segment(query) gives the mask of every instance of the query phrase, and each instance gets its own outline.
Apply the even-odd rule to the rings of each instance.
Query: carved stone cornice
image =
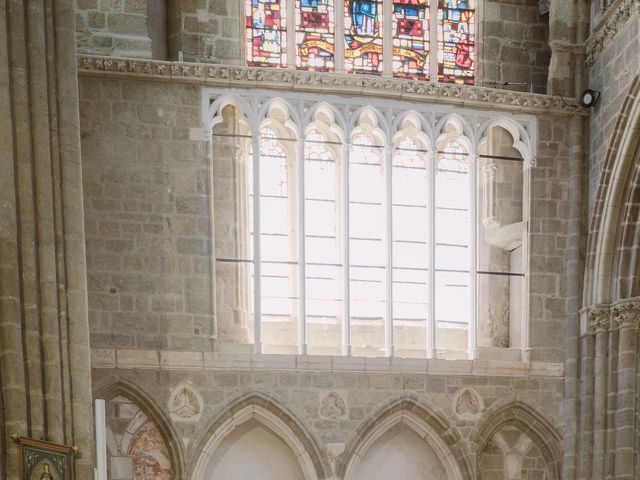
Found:
[[[610,321],[610,315],[611,311],[609,305],[603,305],[601,306],[595,306],[587,308],[587,317],[589,326],[597,333],[601,332],[605,332],[609,329]]]
[[[541,113],[560,115],[589,115],[588,110],[581,107],[575,99],[564,99],[554,96],[501,90],[477,86],[465,86],[374,76],[322,73],[284,69],[230,66],[213,64],[168,62],[153,60],[82,55],[78,57],[78,75],[195,84],[204,86],[248,88],[248,87],[316,93],[327,93],[370,96],[484,108],[515,111],[534,114]]]
[[[587,66],[592,66],[595,62],[599,53],[613,40],[624,25],[633,17],[640,16],[640,2],[637,0],[621,0],[619,4],[609,9],[606,15],[586,42],[586,47],[587,55],[586,62]]]
[[[640,298],[629,299],[621,301],[615,304],[611,308],[611,313],[620,329],[627,328],[636,328],[640,327]]]

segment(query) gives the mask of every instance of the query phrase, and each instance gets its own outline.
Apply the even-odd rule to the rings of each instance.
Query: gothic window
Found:
[[[272,100],[264,93],[247,93],[240,104],[246,112],[230,111],[231,105],[220,107],[214,119],[214,159],[216,298],[220,333],[246,327],[248,344],[252,336],[258,352],[432,358],[476,358],[478,348],[526,348],[527,233],[528,217],[525,160],[529,143],[521,138],[525,130],[510,120],[499,121],[475,112],[474,123],[467,123],[457,115],[433,117],[430,105],[422,108],[378,99],[375,105],[362,106],[357,100],[332,97],[330,102],[316,103],[301,93]]]
[[[438,11],[438,80],[446,83],[473,84],[474,80],[475,52],[475,19],[474,0],[439,0]]]
[[[287,41],[286,12],[286,0],[246,0],[246,11],[245,19],[247,60],[250,66],[260,66],[283,67],[287,65],[287,53],[286,49]]]
[[[313,71],[370,74],[422,80],[436,80],[442,82],[470,85],[474,83],[476,27],[475,0],[246,0],[246,27],[247,63],[251,66],[282,67]],[[293,11],[288,16],[284,10],[287,4]],[[289,39],[286,32],[292,32]]]
[[[333,71],[335,67],[335,11],[334,0],[296,0],[296,45],[297,51],[295,67],[317,71]]]

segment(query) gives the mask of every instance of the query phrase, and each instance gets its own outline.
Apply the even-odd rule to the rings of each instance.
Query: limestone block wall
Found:
[[[210,267],[210,223],[206,152],[200,126],[200,92],[196,87],[82,78],[80,83],[81,99],[80,109],[85,200],[85,219],[90,322],[93,347],[152,348],[186,350],[211,350],[214,327]]]
[[[481,3],[482,21],[480,32],[479,51],[481,62],[480,84],[489,86],[494,82],[501,84],[505,82],[522,82],[533,85],[534,91],[538,93],[545,93],[551,52],[548,44],[549,24],[549,14],[540,15],[537,0],[488,0]],[[514,90],[527,91],[527,87],[505,87]]]
[[[214,290],[211,278],[211,204],[206,143],[202,137],[199,88],[187,85],[81,77],[81,119],[90,316],[93,347],[107,347],[206,351],[211,349],[214,332]],[[529,297],[530,357],[536,361],[562,362],[564,358],[561,330],[566,316],[571,310],[568,292],[578,279],[566,274],[563,266],[571,255],[569,200],[569,169],[572,147],[566,117],[540,116],[538,130],[538,155],[531,174],[531,197]],[[233,336],[226,341],[246,342],[238,319],[227,315],[216,320]],[[217,222],[215,229],[218,236],[223,235],[226,230]],[[225,285],[217,285],[215,291],[219,296]]]
[[[177,59],[178,51],[183,50],[185,61],[194,61],[229,64],[240,64],[243,57],[244,19],[243,0],[194,0],[190,1],[174,0],[168,0],[168,22],[169,58],[173,60]]]
[[[166,0],[76,0],[76,36],[78,53],[84,53],[124,57],[165,59],[167,49],[166,18]]]
[[[329,357],[299,358],[297,362],[274,363],[267,356],[206,358],[203,364],[211,366],[222,360],[227,364],[224,370],[205,366],[194,357],[178,357],[155,351],[147,355],[94,349],[93,381],[95,396],[114,402],[128,403],[154,421],[154,432],[163,432],[164,442],[173,451],[162,454],[162,458],[172,458],[174,471],[185,471],[185,478],[200,478],[199,464],[222,455],[210,442],[214,439],[223,451],[230,446],[222,442],[226,435],[256,421],[279,440],[286,429],[291,427],[296,443],[301,445],[319,479],[362,478],[345,475],[345,470],[356,452],[362,452],[372,426],[390,424],[388,420],[398,409],[419,422],[425,421],[428,430],[440,436],[462,469],[462,478],[504,478],[517,479],[558,478],[553,458],[559,458],[559,450],[551,454],[549,449],[558,444],[562,427],[562,378],[557,376],[504,376],[457,374],[452,370],[442,375],[418,373],[408,364],[365,365],[365,361],[332,365]],[[111,429],[118,430],[130,415],[113,415],[108,420]],[[254,448],[244,452],[244,463],[253,463]],[[394,450],[383,450],[386,461],[393,461]],[[210,466],[204,478],[218,478]],[[483,476],[477,476],[477,465],[482,466]],[[517,473],[504,476],[505,471],[513,472],[515,461]],[[259,478],[272,478],[265,470]],[[296,446],[287,442],[294,454]],[[268,420],[273,413],[278,420]],[[375,444],[369,451],[375,455]],[[439,431],[438,422],[446,429]]]

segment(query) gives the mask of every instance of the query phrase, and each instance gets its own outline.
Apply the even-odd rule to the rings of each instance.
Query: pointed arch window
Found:
[[[265,353],[449,358],[477,358],[479,349],[524,348],[528,345],[527,314],[528,225],[526,147],[520,136],[523,132],[515,123],[478,117],[477,128],[455,113],[434,119],[427,108],[414,110],[408,103],[381,103],[385,108],[346,101],[349,109],[337,99],[317,103],[298,94],[275,99],[251,93],[258,102],[241,104],[245,113],[220,106],[213,135],[216,255],[216,312],[227,330],[247,326],[247,343],[253,336],[257,351]],[[246,118],[255,122],[247,129]]]
[[[475,0],[246,0],[246,42],[247,64],[251,66],[290,68],[313,71],[379,75],[420,80],[436,80],[440,82],[470,85],[474,84],[476,27]]]

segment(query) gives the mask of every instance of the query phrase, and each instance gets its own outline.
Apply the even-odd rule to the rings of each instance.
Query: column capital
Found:
[[[626,328],[636,328],[640,327],[640,297],[634,297],[634,298],[622,300],[612,305],[611,309],[611,313],[617,324],[619,329]]]
[[[595,305],[587,308],[587,320],[590,327],[597,333],[602,332],[606,332],[609,328],[611,311],[610,306],[606,305]]]

